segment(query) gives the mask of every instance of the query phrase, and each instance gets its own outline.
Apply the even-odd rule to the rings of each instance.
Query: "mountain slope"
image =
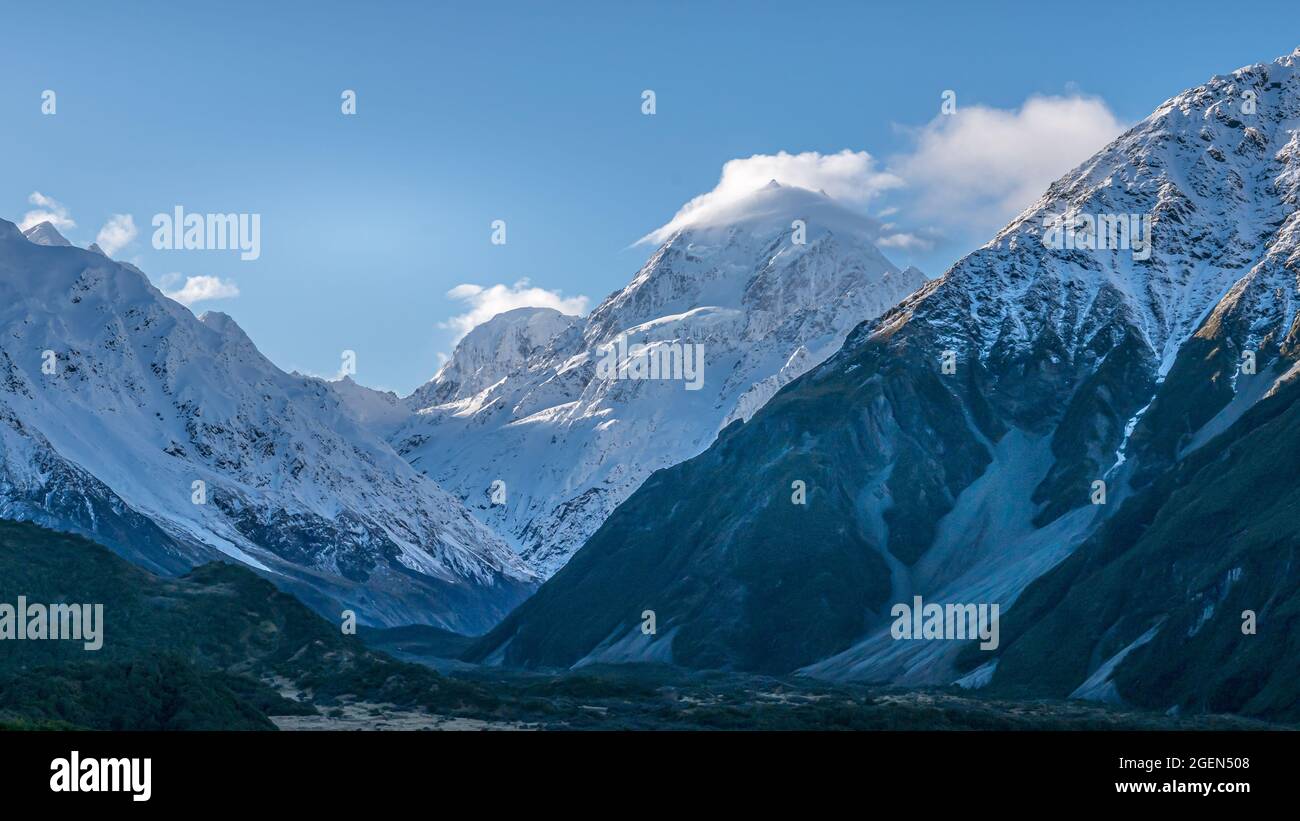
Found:
[[[889,634],[891,606],[919,595],[938,603],[993,603],[1011,612],[1024,588],[1067,557],[1121,504],[1205,441],[1260,397],[1295,358],[1296,181],[1300,171],[1300,55],[1223,75],[1178,96],[1061,180],[990,242],[891,311],[853,331],[840,352],[787,387],[747,422],[726,431],[706,454],[653,476],[622,505],[565,568],[472,650],[469,657],[507,664],[549,666],[650,658],[699,667],[735,668],[914,684],[951,682],[972,668],[956,660],[964,641],[895,641]],[[1060,218],[1149,217],[1152,241],[1145,247],[1059,245],[1049,236]],[[1259,350],[1259,383],[1234,376],[1235,353]],[[642,613],[656,611],[657,634],[642,634]],[[1246,90],[1261,103],[1249,118],[1239,110]],[[793,502],[793,482],[805,483],[806,505]],[[1094,504],[1098,480],[1106,482],[1105,504]],[[1177,418],[1171,441],[1160,434]]]
[[[685,225],[658,248],[628,286],[607,298],[583,321],[544,309],[521,309],[497,317],[472,331],[434,381],[406,400],[416,415],[389,436],[397,450],[501,532],[542,574],[552,574],[649,474],[703,451],[729,421],[748,417],[783,386],[834,352],[853,325],[878,314],[921,285],[925,278],[915,269],[900,271],[871,244],[877,226],[822,194],[773,182],[736,205],[724,220]],[[673,379],[626,378],[653,356],[682,356]],[[617,370],[601,370],[610,357],[618,357]],[[703,373],[693,373],[697,353]],[[638,356],[638,346],[655,353]]]
[[[1094,539],[1030,587],[1005,619],[1003,647],[991,669],[991,690],[1026,695],[1086,698],[1178,712],[1229,712],[1295,722],[1300,719],[1300,643],[1300,539],[1294,529],[1300,510],[1300,485],[1290,479],[1300,446],[1300,387],[1293,375],[1213,442],[1200,449],[1127,504]],[[992,664],[968,652],[969,664]]]
[[[87,250],[30,243],[11,223],[0,223],[0,514],[89,535],[151,568],[171,572],[214,557],[228,557],[258,570],[336,619],[341,607],[353,607],[364,624],[431,623],[465,632],[484,631],[531,590],[534,577],[499,539],[350,415],[335,393],[314,379],[285,374],[265,359],[231,318],[212,312],[199,319],[158,292],[139,271]]]

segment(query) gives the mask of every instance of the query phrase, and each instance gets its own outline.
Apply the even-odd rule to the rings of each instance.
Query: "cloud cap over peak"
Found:
[[[792,154],[782,151],[775,154],[755,154],[749,157],[730,160],[724,164],[718,183],[713,189],[690,200],[664,225],[642,238],[638,243],[659,243],[686,227],[716,225],[741,221],[747,216],[746,206],[757,201],[756,195],[775,182],[778,186],[799,188],[821,193],[842,204],[864,207],[882,192],[902,184],[896,175],[878,168],[876,161],[868,152],[845,150],[828,155],[813,151]]]

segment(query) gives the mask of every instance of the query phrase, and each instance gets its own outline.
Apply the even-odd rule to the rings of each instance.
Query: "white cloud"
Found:
[[[38,207],[25,213],[19,226],[21,230],[25,231],[36,225],[48,221],[57,229],[61,231],[77,227],[75,221],[71,218],[67,208],[63,204],[35,190],[28,198],[29,203]]]
[[[136,238],[138,232],[131,214],[116,214],[111,216],[98,233],[96,242],[107,256],[111,256]]]
[[[910,130],[914,146],[882,164],[866,151],[759,154],[727,162],[715,188],[688,201],[667,224],[639,240],[658,244],[686,225],[729,223],[744,216],[735,207],[771,181],[825,193],[832,198],[859,211],[874,211],[873,220],[884,220],[875,241],[880,247],[905,252],[927,251],[945,245],[959,234],[970,230],[985,239],[1035,202],[1054,181],[1089,158],[1123,132],[1127,126],[1115,116],[1102,99],[1071,92],[1065,96],[1031,96],[1017,109],[1008,110],[979,105],[961,105],[955,114],[939,116],[923,126]]]
[[[229,280],[222,280],[217,276],[188,276],[183,286],[177,290],[164,292],[166,296],[187,306],[202,301],[238,297],[240,292],[235,283]],[[163,276],[161,281],[165,287],[179,280],[180,275],[173,273]]]
[[[1052,182],[1092,156],[1127,128],[1099,97],[1075,96],[1032,96],[1017,110],[1006,110],[977,105],[960,106],[954,115],[941,115],[917,131],[915,149],[889,163],[889,170],[900,176],[913,201],[907,209],[911,216],[950,225],[994,231],[1035,202]]]
[[[528,279],[521,279],[513,285],[497,284],[486,287],[470,284],[459,284],[446,293],[449,298],[466,303],[470,308],[467,312],[454,316],[439,326],[457,331],[455,341],[459,340],[475,327],[503,312],[523,307],[547,307],[572,315],[586,314],[589,299],[585,296],[563,297],[559,291],[552,291],[532,286]]]
[[[881,235],[875,240],[875,244],[881,249],[894,249],[909,252],[926,251],[931,249],[946,238],[941,233],[934,229],[929,227],[911,231],[897,231],[895,226],[887,223],[882,229]]]
[[[831,198],[850,205],[864,205],[882,192],[900,185],[902,181],[893,174],[879,169],[874,158],[865,151],[851,151],[846,149],[832,155],[817,152],[762,154],[731,160],[724,164],[719,181],[713,189],[692,199],[665,225],[643,238],[640,242],[661,242],[683,226],[711,222],[725,216],[730,208],[774,179],[780,184],[824,192]]]

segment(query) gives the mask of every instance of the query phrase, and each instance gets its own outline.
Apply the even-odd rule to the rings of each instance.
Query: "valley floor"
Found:
[[[1282,729],[1275,725],[1228,716],[1175,717],[1079,701],[989,699],[957,689],[897,689],[723,673],[693,673],[660,666],[609,666],[555,674],[461,669],[449,676],[495,697],[493,706],[468,708],[464,703],[431,704],[429,710],[402,708],[343,697],[333,706],[317,705],[318,715],[270,717],[280,730],[906,730],[1229,730]]]

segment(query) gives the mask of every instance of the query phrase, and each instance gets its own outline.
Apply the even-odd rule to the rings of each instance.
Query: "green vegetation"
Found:
[[[43,727],[79,727],[108,730],[267,730],[275,727],[264,715],[223,685],[218,675],[205,674],[178,657],[166,655],[158,659],[124,663],[74,663],[59,667],[46,666],[0,677],[0,703],[6,716],[17,716],[17,723]]]
[[[104,604],[103,647],[88,652],[79,641],[0,640],[0,725],[14,727],[71,726],[98,729],[273,729],[270,715],[312,715],[318,704],[337,704],[340,698],[376,698],[397,705],[414,705],[437,695],[440,701],[480,710],[494,702],[477,688],[451,683],[429,668],[398,661],[369,649],[247,569],[227,564],[203,565],[178,578],[161,578],[130,564],[90,541],[25,523],[0,521],[0,601],[93,603]]]

